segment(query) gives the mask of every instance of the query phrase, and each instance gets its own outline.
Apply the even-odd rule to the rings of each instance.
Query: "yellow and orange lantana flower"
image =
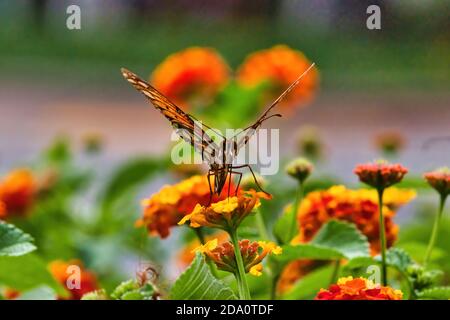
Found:
[[[315,300],[402,300],[403,294],[400,290],[397,290],[387,286],[382,286],[364,278],[355,278],[349,277],[340,278],[336,284],[331,285],[329,290],[321,289],[315,298]]]
[[[192,212],[181,219],[178,224],[182,225],[189,221],[191,227],[196,228],[204,226],[226,230],[235,230],[239,225],[252,211],[260,206],[260,198],[270,199],[270,197],[261,192],[257,192],[253,190],[247,191],[240,191],[237,196],[230,197],[224,200],[214,203],[207,207],[197,204]]]
[[[18,169],[11,172],[0,181],[0,219],[4,219],[16,215],[22,215],[26,214],[33,203],[37,190],[37,184],[31,171],[27,169]]]
[[[201,246],[200,240],[196,239],[189,243],[178,252],[177,259],[178,265],[183,269],[189,266],[195,257],[195,249]],[[219,231],[211,235],[206,236],[205,238],[207,242],[216,239],[218,244],[220,244],[229,240],[229,235],[224,231]]]
[[[147,199],[143,200],[144,212],[143,217],[136,222],[136,226],[145,226],[151,234],[158,234],[161,238],[165,238],[169,235],[171,227],[176,226],[180,219],[192,212],[196,205],[207,205],[210,198],[210,189],[206,176],[202,176],[198,175],[184,180],[174,185],[166,185],[158,192]],[[219,198],[213,195],[212,202],[218,201],[226,197],[227,185]]]
[[[332,219],[336,219],[354,223],[359,230],[368,238],[370,244],[371,254],[376,255],[379,251],[379,225],[377,192],[373,189],[366,189],[352,190],[348,189],[343,186],[334,186],[329,189],[324,191],[317,191],[309,193],[302,202],[298,211],[299,234],[293,239],[292,243],[306,243],[313,239],[313,238],[323,225]],[[415,198],[416,194],[414,190],[391,187],[387,189],[384,194],[384,206],[383,210],[385,222],[387,246],[391,247],[397,238],[398,230],[398,226],[394,223],[393,218],[397,209]],[[278,284],[278,290],[283,292],[289,289],[294,282],[322,263],[322,262],[301,260],[290,263],[283,271]]]
[[[237,76],[237,80],[242,84],[246,86],[252,86],[257,85],[265,81],[269,81],[273,88],[273,92],[267,96],[272,100],[278,96],[304,72],[312,63],[300,52],[292,49],[285,45],[278,45],[269,49],[263,50],[253,53],[247,57],[243,64],[239,68]],[[300,84],[281,102],[281,106],[289,109],[294,106],[301,105],[311,100],[315,93],[318,86],[318,82],[319,78],[317,69],[313,68],[303,77]]]
[[[282,253],[282,248],[271,242],[266,242],[262,241],[254,242],[246,239],[239,241],[239,247],[243,260],[245,272],[259,277],[262,273],[263,268],[262,263],[263,259],[269,254],[273,254],[278,255]],[[219,245],[217,239],[209,241],[195,249],[194,252],[200,252],[204,254],[215,263],[219,270],[235,273],[237,272],[236,258],[234,252],[234,245],[230,242],[225,242]]]
[[[229,80],[229,67],[218,53],[213,48],[192,47],[173,54],[167,57],[154,71],[151,77],[151,82],[154,86],[175,103],[183,107],[188,108],[192,102],[203,104],[215,96],[219,89],[223,87]]]
[[[72,260],[67,262],[59,260],[57,260],[50,263],[48,267],[53,277],[69,291],[70,295],[67,299],[74,300],[80,300],[84,294],[100,289],[95,274],[85,269],[81,261],[77,260]],[[75,274],[70,272],[70,267],[76,265],[80,270],[79,289],[75,285],[74,288],[69,288],[67,285],[70,276],[74,278]]]

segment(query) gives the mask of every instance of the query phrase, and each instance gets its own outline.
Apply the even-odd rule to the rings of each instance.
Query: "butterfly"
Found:
[[[237,193],[242,177],[242,173],[238,169],[248,168],[249,169],[258,188],[265,193],[269,195],[260,185],[252,168],[249,164],[239,165],[233,165],[240,149],[247,144],[250,139],[260,127],[263,122],[273,117],[281,117],[281,114],[269,114],[272,109],[295,87],[298,85],[302,77],[308,73],[316,64],[312,63],[278,98],[274,100],[261,116],[252,124],[241,131],[236,135],[230,138],[226,138],[208,126],[199,122],[196,118],[182,110],[155,88],[132,72],[124,68],[121,69],[123,77],[137,90],[147,97],[153,106],[157,109],[171,122],[172,126],[178,135],[185,141],[189,143],[193,146],[194,150],[201,154],[203,161],[209,165],[207,176],[210,192],[210,201],[214,193],[220,195],[227,181],[230,181],[233,174],[238,176],[238,183],[234,193]],[[222,141],[218,144],[203,130],[202,126],[212,130],[222,137]],[[211,185],[211,177],[214,177],[214,186]],[[230,183],[228,183],[228,197],[230,194]]]

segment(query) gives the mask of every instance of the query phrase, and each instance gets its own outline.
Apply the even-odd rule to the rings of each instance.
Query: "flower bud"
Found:
[[[295,179],[296,179],[301,183],[303,183],[313,171],[314,167],[309,161],[303,158],[298,158],[289,163],[286,167],[286,173]]]

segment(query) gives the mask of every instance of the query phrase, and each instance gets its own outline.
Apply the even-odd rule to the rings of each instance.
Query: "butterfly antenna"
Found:
[[[263,114],[261,117],[261,118],[265,118],[265,117],[271,110],[273,108],[281,101],[283,100],[285,96],[291,92],[293,88],[297,86],[301,80],[315,65],[314,61],[294,82],[275,100]]]

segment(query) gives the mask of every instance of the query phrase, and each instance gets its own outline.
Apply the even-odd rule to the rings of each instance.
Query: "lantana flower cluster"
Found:
[[[268,254],[278,255],[282,253],[282,248],[271,242],[258,241],[258,242],[245,239],[240,241],[239,242],[239,249],[243,259],[245,271],[255,276],[261,276],[263,267],[261,263]],[[203,253],[215,263],[219,270],[235,273],[237,269],[236,260],[233,244],[230,242],[225,242],[219,245],[217,239],[214,239],[198,247],[193,251]]]
[[[145,226],[151,234],[157,234],[162,238],[166,238],[170,233],[170,228],[177,225],[180,220],[191,213],[197,205],[207,205],[210,199],[210,190],[207,178],[204,176],[196,175],[181,182],[174,185],[166,185],[158,192],[154,194],[149,198],[142,201],[144,208],[144,212],[143,217],[136,222],[136,226]],[[226,197],[226,191],[220,197],[214,196],[211,201],[215,202]]]
[[[316,300],[401,300],[404,294],[400,291],[387,286],[382,286],[364,278],[355,278],[349,277],[340,278],[337,283],[330,286],[328,290],[324,289],[320,290],[315,299]]]

